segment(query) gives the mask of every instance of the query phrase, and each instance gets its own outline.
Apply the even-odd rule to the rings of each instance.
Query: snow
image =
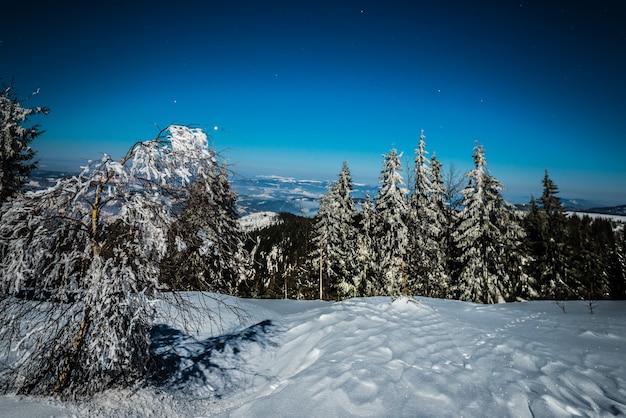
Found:
[[[212,368],[204,369],[204,378],[187,381],[183,386],[106,392],[78,405],[28,397],[0,396],[0,416],[171,416],[264,417],[287,416],[329,417],[342,416],[497,416],[533,417],[608,416],[626,414],[626,301],[600,301],[591,315],[583,301],[566,302],[566,314],[552,301],[482,305],[457,301],[423,298],[416,299],[380,297],[352,299],[337,303],[317,301],[253,300],[221,297],[236,309],[221,309],[221,327],[209,320],[196,319],[200,328],[197,338],[185,337],[174,343],[177,351],[196,354],[201,347],[213,347],[210,356]],[[215,301],[193,294],[190,300],[216,307]]]
[[[240,226],[244,232],[251,232],[269,227],[270,226],[282,223],[282,221],[279,214],[274,212],[264,211],[262,212],[258,212],[243,216],[239,220]]]
[[[566,211],[565,214],[569,216],[573,216],[575,215],[580,217],[587,216],[593,219],[605,219],[613,222],[620,223],[626,223],[626,215],[607,214],[603,213],[586,212],[576,211],[578,212]]]

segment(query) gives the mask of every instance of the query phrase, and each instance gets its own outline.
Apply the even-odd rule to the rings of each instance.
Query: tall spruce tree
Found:
[[[608,269],[608,257],[607,238],[599,227],[601,221],[596,222],[587,215],[581,216],[576,215],[568,218],[567,227],[568,271],[568,282],[573,294],[577,298],[588,300],[591,311],[596,300],[603,299],[609,292]]]
[[[443,267],[446,274],[446,281],[442,289],[445,293],[440,297],[449,298],[453,298],[452,273],[455,269],[455,261],[456,263],[454,240],[452,236],[459,222],[458,216],[459,210],[454,197],[458,192],[455,191],[457,181],[453,180],[453,171],[448,171],[447,175],[444,175],[441,162],[437,158],[434,153],[431,162],[433,181],[437,191],[434,196],[437,204],[443,217],[443,233],[440,239],[440,245],[443,251],[444,258],[443,263]]]
[[[0,205],[22,188],[31,172],[35,167],[34,157],[35,153],[30,146],[33,140],[43,133],[37,123],[28,127],[28,121],[30,117],[40,114],[47,114],[49,109],[40,107],[32,108],[26,108],[21,105],[14,92],[13,85],[3,87],[0,93]]]
[[[546,252],[545,246],[547,245],[546,236],[547,229],[546,224],[547,220],[544,212],[540,209],[534,196],[530,196],[529,209],[522,219],[522,225],[525,231],[525,252],[529,255],[530,259],[526,269],[531,276],[536,278],[541,275],[538,258]],[[541,292],[540,284],[538,291]],[[538,296],[542,296],[540,292]]]
[[[409,213],[407,224],[409,231],[409,249],[407,267],[407,278],[409,282],[409,290],[413,293],[433,297],[446,297],[448,280],[446,272],[445,235],[444,194],[443,185],[441,181],[441,167],[436,158],[433,166],[427,156],[424,131],[422,130],[420,136],[418,147],[415,151],[414,182],[413,192],[409,201]]]
[[[489,173],[483,147],[477,144],[474,149],[473,159],[475,168],[467,173],[468,185],[463,191],[463,208],[461,212],[459,229],[453,234],[458,251],[460,268],[456,276],[456,292],[459,299],[481,303],[499,303],[511,300],[514,296],[522,261],[520,250],[523,232],[513,216],[513,209],[501,196],[502,185]]]
[[[318,274],[319,296],[319,300],[324,299],[324,286],[329,287],[329,282],[335,275],[332,269],[332,264],[329,256],[333,249],[332,243],[334,238],[333,235],[334,231],[332,221],[335,203],[331,198],[331,194],[327,193],[321,197],[319,208],[314,220],[313,231],[313,248],[315,249],[311,254],[311,264]]]
[[[540,236],[544,243],[536,248],[537,252],[533,253],[532,270],[537,274],[536,278],[539,294],[543,297],[563,300],[570,297],[572,293],[567,276],[567,268],[566,223],[567,219],[558,196],[559,191],[557,186],[550,178],[547,169],[543,179],[543,193],[538,202],[543,219],[540,224]]]
[[[374,293],[380,295],[384,294],[394,296],[399,295],[406,290],[405,264],[408,244],[408,229],[406,223],[406,218],[408,210],[408,204],[407,197],[408,191],[404,185],[401,173],[402,169],[401,162],[402,153],[398,154],[394,147],[390,152],[384,155],[384,162],[380,177],[380,188],[375,200],[375,206],[376,222],[374,228],[374,242],[376,253],[377,272],[374,276]]]
[[[358,280],[359,286],[354,289],[354,296],[371,296],[378,293],[374,285],[376,282],[372,278],[378,271],[376,263],[376,254],[374,240],[374,233],[376,221],[376,216],[373,203],[369,194],[366,194],[365,198],[361,205],[360,220],[359,225],[360,229],[357,235],[357,264]]]
[[[356,267],[356,240],[357,232],[354,224],[356,212],[352,194],[353,188],[351,176],[347,163],[345,161],[337,181],[330,186],[327,194],[322,197],[319,210],[315,218],[314,235],[315,251],[312,258],[319,272],[319,279],[322,284],[322,289],[326,289],[327,297],[334,298],[338,296],[338,292],[346,296],[352,296],[358,286],[358,273]]]
[[[598,218],[593,220],[591,227],[591,239],[597,249],[598,257],[602,262],[603,270],[600,275],[595,278],[598,281],[592,287],[599,292],[599,298],[603,299],[612,298],[619,299],[618,292],[613,296],[614,283],[623,282],[624,278],[620,269],[618,251],[618,232],[613,230],[614,224],[611,220],[604,218]]]
[[[336,203],[336,212],[334,215],[338,238],[337,244],[331,257],[335,266],[334,269],[337,275],[337,286],[338,296],[341,298],[348,296],[356,296],[360,287],[360,273],[357,268],[356,251],[356,246],[357,230],[355,225],[356,211],[355,204],[352,196],[353,190],[353,184],[350,171],[346,162],[344,160],[342,168],[337,180],[331,189],[331,194],[333,199]]]

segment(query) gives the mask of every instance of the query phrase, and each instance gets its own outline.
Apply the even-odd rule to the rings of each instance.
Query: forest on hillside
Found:
[[[378,194],[356,203],[352,197],[352,181],[347,162],[320,203],[320,209],[313,219],[281,214],[282,222],[252,232],[245,245],[253,259],[254,278],[240,289],[244,296],[340,300],[348,297],[404,294],[456,299],[481,303],[495,303],[528,299],[586,300],[592,310],[595,302],[602,299],[622,299],[626,297],[624,225],[610,218],[566,215],[558,195],[559,191],[546,170],[542,196],[529,202],[527,211],[521,212],[505,201],[501,194],[503,187],[488,171],[484,147],[476,143],[473,156],[474,168],[461,178],[446,175],[436,157],[429,159],[423,131],[415,155],[410,184],[406,185],[402,177],[401,156],[394,148],[384,157]]]

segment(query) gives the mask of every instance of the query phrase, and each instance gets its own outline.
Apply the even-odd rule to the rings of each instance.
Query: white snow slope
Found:
[[[540,417],[609,416],[626,415],[626,302],[599,302],[592,316],[583,302],[566,302],[566,314],[553,302],[543,301],[489,305],[421,298],[418,304],[400,298],[392,303],[390,298],[364,298],[335,303],[308,301],[245,300],[227,299],[246,311],[249,316],[242,325],[230,313],[223,316],[224,328],[218,332],[207,324],[198,341],[187,338],[177,343],[179,353],[199,353],[211,346],[210,366],[203,368],[204,377],[155,390],[110,391],[79,405],[26,397],[0,396],[0,416],[111,416],[328,417],[361,416],[386,417]]]
[[[266,211],[264,212],[256,212],[239,218],[239,222],[241,227],[244,232],[250,232],[262,229],[277,224],[281,223],[282,221],[278,213]]]

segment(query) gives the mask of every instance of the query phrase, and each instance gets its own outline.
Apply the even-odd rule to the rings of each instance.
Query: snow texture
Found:
[[[170,381],[170,385],[131,391],[109,391],[78,405],[37,398],[6,396],[0,397],[0,416],[169,416],[269,417],[282,416],[334,417],[339,416],[458,417],[463,416],[535,417],[609,416],[626,414],[626,371],[623,359],[626,346],[626,302],[603,301],[592,316],[583,302],[568,302],[568,313],[564,314],[553,301],[541,301],[495,305],[483,305],[457,301],[424,298],[414,301],[401,297],[392,302],[387,296],[346,300],[342,302],[225,299],[232,305],[248,313],[243,323],[236,310],[223,310],[221,328],[208,320],[198,323],[204,327],[196,338],[181,335],[177,324],[165,324],[175,337],[169,340],[182,364],[196,357],[196,379]],[[173,375],[180,377],[186,368],[181,366]]]
[[[265,211],[261,212],[254,213],[241,217],[239,221],[241,227],[244,232],[251,232],[263,229],[268,227],[274,225],[282,223],[282,221],[279,214],[274,212]]]

